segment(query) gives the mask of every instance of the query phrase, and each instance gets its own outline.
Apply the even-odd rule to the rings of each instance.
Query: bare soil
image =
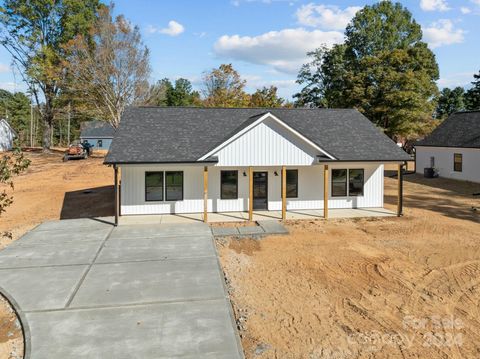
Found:
[[[26,156],[32,161],[26,172],[14,179],[15,188],[13,192],[14,202],[0,218],[0,249],[17,239],[27,231],[46,220],[77,218],[97,216],[109,216],[114,214],[113,187],[113,169],[103,165],[103,157],[99,156],[81,160],[62,162],[63,152],[55,151],[51,154],[44,154],[38,151],[26,152]],[[2,232],[11,232],[12,238],[1,236]]]
[[[19,359],[23,358],[24,346],[24,341],[20,323],[17,318],[15,313],[6,299],[0,295],[0,359]]]
[[[217,242],[245,352],[246,358],[480,358],[480,210],[472,212],[472,206],[480,206],[480,200],[472,197],[472,192],[480,192],[480,185],[441,179],[425,179],[415,175],[407,175],[405,179],[405,216],[400,218],[315,221],[291,221],[286,224],[291,234],[284,236],[272,236],[261,239],[224,239]],[[385,198],[387,208],[394,209],[396,204],[397,179],[386,178]]]

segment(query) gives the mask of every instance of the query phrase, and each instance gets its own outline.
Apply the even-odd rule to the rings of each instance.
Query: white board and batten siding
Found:
[[[416,146],[416,172],[423,175],[424,168],[431,168],[431,158],[434,157],[434,167],[438,170],[439,176],[445,178],[475,182],[480,183],[480,148],[462,148],[442,147]],[[454,154],[461,153],[462,155],[462,171],[460,172],[454,171]]]
[[[183,213],[203,213],[203,166],[195,165],[152,165],[146,166],[126,165],[121,167],[121,215]],[[208,207],[208,212],[225,212],[248,211],[249,191],[248,167],[221,167],[209,166]],[[383,207],[383,191],[384,167],[380,164],[344,163],[329,166],[329,179],[333,168],[364,168],[364,196],[340,197],[331,197],[331,188],[329,184],[329,208]],[[323,209],[323,165],[313,166],[287,166],[287,169],[298,169],[298,198],[287,198],[287,210],[298,210]],[[146,171],[184,171],[184,201],[145,202],[145,175]],[[268,210],[281,210],[281,167],[270,167],[255,167],[253,171],[268,171]],[[220,170],[238,170],[238,198],[226,200],[220,198]]]
[[[213,155],[219,158],[217,166],[262,166],[303,165],[312,165],[316,160],[316,156],[320,154],[318,150],[306,143],[297,136],[276,123],[273,119],[266,119],[238,138],[226,145]]]

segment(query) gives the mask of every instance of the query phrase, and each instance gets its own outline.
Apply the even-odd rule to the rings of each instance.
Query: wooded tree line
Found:
[[[125,108],[130,105],[238,107],[275,107],[288,106],[307,107],[356,108],[394,139],[403,141],[418,138],[429,132],[442,119],[453,111],[480,108],[480,74],[475,76],[474,87],[467,91],[460,88],[439,90],[436,83],[439,77],[439,71],[435,56],[422,39],[421,27],[403,5],[389,1],[382,1],[365,7],[356,14],[345,30],[345,42],[329,48],[323,47],[309,53],[310,62],[301,67],[297,82],[303,88],[294,96],[295,102],[291,103],[278,96],[276,86],[264,87],[249,95],[245,90],[246,82],[231,64],[224,64],[203,73],[200,90],[196,91],[188,79],[162,79],[152,84],[149,51],[143,42],[139,30],[122,15],[113,17],[114,4],[106,5],[97,0],[5,0],[1,12],[0,23],[3,29],[0,41],[12,56],[14,65],[27,85],[34,105],[31,110],[29,98],[23,94],[0,93],[0,110],[8,115],[24,144],[29,144],[30,133],[42,137],[42,146],[47,150],[53,143],[66,142],[66,118],[70,117],[72,139],[77,135],[80,121],[95,118],[107,121],[116,127]]]

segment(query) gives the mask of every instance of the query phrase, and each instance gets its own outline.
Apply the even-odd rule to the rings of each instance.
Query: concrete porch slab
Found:
[[[141,224],[147,221],[151,221],[157,223],[168,224],[187,224],[196,223],[201,224],[203,219],[203,215],[198,213],[197,214],[163,215],[130,216],[126,219],[121,218],[120,223],[127,221],[131,224]],[[357,208],[353,209],[329,209],[329,218],[333,219],[348,218],[373,217],[378,217],[395,216],[395,213],[384,208]],[[208,223],[237,222],[243,222],[248,220],[248,212],[223,212],[219,213],[208,213]],[[324,214],[322,210],[289,210],[286,214],[286,220],[312,220],[323,219]],[[254,211],[252,220],[256,222],[273,220],[278,221],[282,219],[281,211]]]
[[[180,226],[174,223],[157,225],[141,225],[119,226],[111,233],[110,239],[127,238],[155,238],[177,236],[196,234],[194,235],[210,235],[211,233],[210,227],[202,222],[193,221],[184,226]]]
[[[271,234],[287,234],[288,230],[279,222],[274,220],[260,220],[262,221],[258,221],[259,226],[261,226],[266,233]]]

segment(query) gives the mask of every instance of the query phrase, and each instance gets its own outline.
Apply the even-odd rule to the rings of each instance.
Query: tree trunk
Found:
[[[45,94],[45,107],[43,115],[44,128],[43,133],[43,138],[42,142],[43,152],[50,152],[51,143],[53,127],[54,115],[52,103],[53,103],[54,96],[53,89],[52,91],[48,85]]]

